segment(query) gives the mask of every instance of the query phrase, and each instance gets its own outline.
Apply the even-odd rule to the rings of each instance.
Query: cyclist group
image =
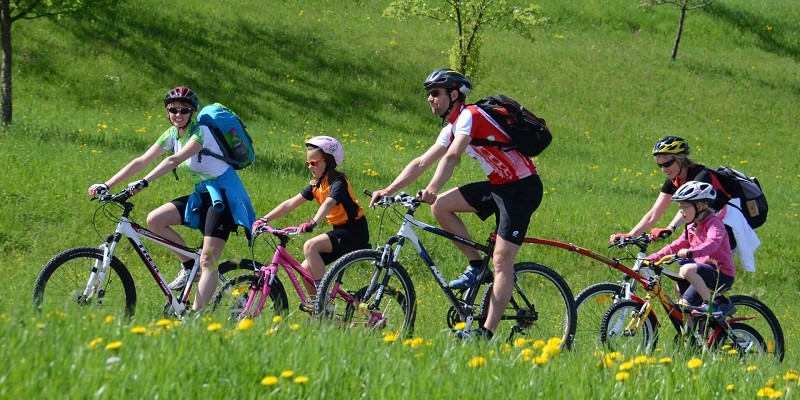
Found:
[[[219,146],[207,127],[196,123],[193,117],[199,109],[199,97],[190,89],[181,85],[169,91],[163,99],[170,126],[146,152],[131,161],[105,182],[91,185],[87,192],[94,197],[133,177],[166,152],[171,153],[142,178],[129,184],[132,194],[152,185],[156,179],[174,170],[187,174],[194,185],[192,192],[162,205],[149,213],[147,223],[154,232],[179,244],[185,243],[173,227],[181,225],[199,229],[203,235],[199,288],[193,307],[196,312],[206,307],[217,286],[216,266],[229,235],[242,226],[249,241],[255,229],[288,213],[308,201],[316,201],[319,207],[313,218],[299,225],[298,233],[312,232],[324,217],[333,229],[305,241],[303,265],[318,282],[325,271],[325,266],[348,252],[369,247],[367,219],[347,177],[337,169],[344,162],[344,150],[340,141],[328,136],[317,136],[306,141],[306,165],[313,178],[299,194],[285,201],[257,220],[251,200],[236,171],[224,161],[211,157],[201,158],[200,153],[204,148],[219,155]],[[509,137],[485,111],[468,104],[466,98],[473,86],[468,78],[453,69],[441,68],[429,74],[423,84],[432,113],[441,118],[443,127],[432,145],[422,154],[410,161],[389,185],[373,192],[370,205],[414,183],[427,170],[436,163],[434,175],[416,197],[431,205],[431,212],[443,229],[471,241],[469,231],[458,213],[476,213],[483,221],[494,214],[497,232],[493,253],[494,275],[488,314],[482,327],[456,333],[459,338],[491,338],[510,298],[515,279],[513,267],[533,214],[543,198],[543,186],[534,161],[514,149],[472,145],[473,138],[510,143]],[[752,253],[759,244],[754,232],[743,230],[741,213],[728,208],[706,168],[688,160],[689,146],[681,137],[669,136],[656,143],[653,153],[657,164],[668,177],[654,206],[630,232],[612,235],[612,241],[625,236],[633,236],[652,228],[669,206],[670,200],[679,202],[681,209],[667,228],[651,230],[654,236],[664,237],[674,233],[682,222],[687,225],[686,233],[652,258],[666,252],[675,253],[686,259],[679,272],[691,284],[680,288],[687,307],[707,307],[711,295],[703,282],[713,288],[732,284],[735,276],[731,254],[731,247],[738,247],[740,258],[753,268]],[[450,178],[462,152],[476,160],[486,174],[487,179],[440,192]],[[455,290],[471,287],[483,276],[481,257],[474,248],[454,242],[468,260],[468,267],[448,285]],[[179,291],[186,285],[193,262],[176,253],[184,267],[168,288]],[[722,299],[713,306],[729,314],[733,309]],[[316,293],[316,288],[307,287],[310,295]],[[220,201],[225,207],[214,207]]]

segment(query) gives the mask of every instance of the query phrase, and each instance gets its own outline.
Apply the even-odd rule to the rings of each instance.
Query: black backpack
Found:
[[[478,101],[474,105],[487,113],[502,129],[511,139],[511,143],[484,139],[472,139],[470,144],[476,146],[495,146],[509,149],[515,149],[527,157],[533,157],[538,155],[550,145],[553,136],[547,127],[544,119],[538,117],[514,100],[502,94],[492,96],[488,96]]]
[[[717,178],[725,193],[731,198],[740,198],[742,208],[738,207],[746,219],[749,225],[754,229],[763,225],[767,218],[768,209],[768,205],[766,197],[757,178],[749,176],[739,171],[728,166],[721,166],[713,171],[712,175]]]

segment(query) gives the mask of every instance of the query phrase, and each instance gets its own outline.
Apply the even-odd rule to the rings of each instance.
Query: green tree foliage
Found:
[[[2,71],[0,75],[0,82],[2,82],[2,94],[0,100],[2,104],[2,120],[5,125],[10,124],[12,120],[12,47],[11,28],[13,23],[21,19],[34,19],[44,17],[53,17],[75,12],[102,4],[112,3],[108,0],[0,0],[0,46],[2,50]]]
[[[450,66],[465,74],[476,81],[482,73],[481,58],[481,49],[484,41],[483,32],[484,28],[491,26],[502,29],[510,29],[518,32],[530,40],[534,40],[533,27],[546,22],[547,18],[540,17],[540,8],[532,4],[521,6],[515,5],[505,0],[433,0],[429,1],[419,0],[394,0],[384,11],[384,16],[402,20],[411,17],[426,18],[453,25],[456,29],[456,39],[450,50]]]
[[[678,50],[682,35],[682,32],[685,20],[686,14],[689,11],[705,7],[713,3],[716,0],[701,0],[697,1],[691,0],[645,0],[641,5],[646,7],[666,4],[676,6],[680,11],[678,26],[676,36],[671,55],[671,60],[675,61],[677,56]]]

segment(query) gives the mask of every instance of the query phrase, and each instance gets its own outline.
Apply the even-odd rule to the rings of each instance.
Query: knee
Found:
[[[688,263],[690,264],[685,264],[680,267],[679,274],[683,277],[684,277],[688,274],[690,274],[695,273],[697,265],[693,263]]]
[[[306,241],[303,246],[303,251],[305,255],[313,254],[319,252],[317,244],[317,242],[314,238],[310,240]]]

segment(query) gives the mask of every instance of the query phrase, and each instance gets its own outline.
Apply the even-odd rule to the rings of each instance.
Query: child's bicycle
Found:
[[[388,239],[385,245],[375,250],[368,249],[351,252],[339,259],[327,272],[320,283],[316,302],[317,316],[329,318],[345,326],[363,326],[384,328],[391,332],[409,334],[413,332],[416,315],[416,291],[410,275],[399,261],[401,251],[406,244],[411,244],[423,261],[451,305],[446,317],[450,329],[463,322],[466,329],[475,328],[482,325],[486,318],[492,289],[492,275],[488,267],[494,244],[494,235],[489,236],[488,245],[483,245],[419,221],[413,216],[422,202],[405,193],[392,197],[383,197],[376,204],[384,209],[381,220],[388,214],[392,220],[400,225],[398,233]],[[515,335],[520,334],[539,339],[560,338],[562,347],[569,348],[576,325],[573,296],[569,286],[559,274],[544,265],[531,262],[521,262],[514,265],[515,279],[512,296],[495,334],[512,340]],[[428,232],[475,248],[484,254],[482,276],[476,285],[462,291],[449,288],[447,281],[417,236],[417,232]],[[351,298],[340,295],[344,290]],[[401,207],[407,209],[403,214]]]
[[[297,227],[275,228],[268,226],[261,226],[253,233],[255,242],[257,237],[261,237],[275,250],[270,264],[257,267],[254,274],[239,275],[225,283],[212,299],[211,306],[216,310],[226,310],[231,320],[237,321],[247,318],[259,317],[266,308],[273,316],[284,314],[288,309],[288,302],[286,290],[278,275],[282,268],[291,281],[300,302],[299,310],[310,314],[314,314],[314,304],[310,296],[302,286],[301,279],[309,286],[314,285],[314,278],[286,249],[291,236],[297,236]],[[343,291],[337,294],[353,301],[357,300]]]
[[[748,295],[732,295],[727,297],[737,310],[733,316],[725,317],[714,315],[693,316],[681,312],[667,296],[661,283],[661,276],[665,275],[674,280],[682,280],[679,275],[661,265],[648,265],[642,263],[648,244],[653,241],[646,233],[636,237],[622,239],[611,246],[620,248],[628,253],[627,260],[636,260],[634,268],[630,269],[620,263],[620,259],[610,258],[576,247],[570,250],[600,261],[624,273],[623,281],[617,283],[605,282],[592,285],[581,291],[576,298],[576,304],[581,320],[580,332],[586,331],[586,335],[581,335],[582,343],[591,343],[590,335],[597,339],[597,329],[600,325],[600,340],[613,348],[618,348],[625,342],[635,344],[637,349],[654,350],[657,340],[657,329],[660,323],[653,309],[653,298],[661,303],[677,333],[675,339],[686,338],[688,344],[704,348],[723,347],[727,345],[743,354],[769,354],[782,361],[784,356],[784,336],[780,323],[771,310],[762,302]],[[633,292],[638,284],[648,293],[644,299]],[[626,316],[636,320],[634,328],[625,331],[627,325]],[[630,250],[631,245],[639,250],[635,256]]]
[[[195,275],[199,273],[200,250],[179,245],[148,230],[130,219],[130,214],[134,206],[129,200],[132,194],[126,189],[116,194],[102,193],[98,198],[104,217],[117,222],[116,230],[98,247],[78,247],[69,249],[53,257],[38,275],[33,290],[33,304],[36,310],[44,312],[67,312],[73,309],[87,309],[112,314],[120,313],[125,317],[133,316],[137,299],[134,281],[129,270],[115,254],[118,245],[123,237],[128,239],[134,249],[166,297],[163,313],[165,317],[182,317],[190,308],[190,295]],[[190,258],[195,261],[186,286],[177,297],[167,286],[167,282],[143,243],[142,238]],[[237,262],[228,261],[220,264],[218,271],[220,281],[226,282],[225,275],[237,269],[253,270],[254,264],[250,259]],[[97,226],[97,212],[93,223]]]

